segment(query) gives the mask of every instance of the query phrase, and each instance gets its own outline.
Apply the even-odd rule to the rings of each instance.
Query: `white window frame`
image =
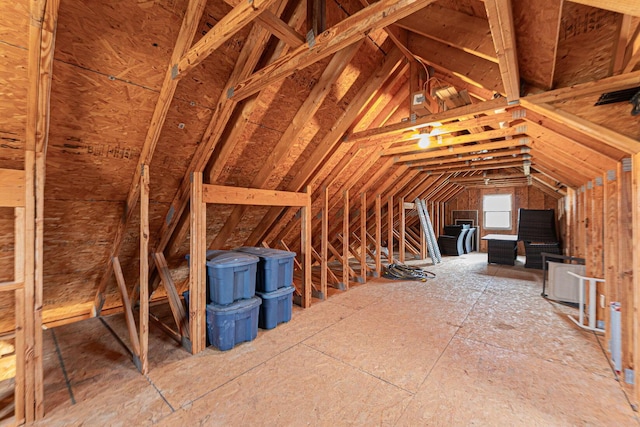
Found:
[[[493,193],[483,195],[482,207],[483,223],[483,228],[487,230],[512,230],[513,228],[512,224],[513,220],[513,195],[508,193]],[[495,227],[487,226],[487,212],[508,212],[508,226],[501,226]],[[505,197],[509,197],[509,202],[510,208],[508,211],[502,210],[492,210],[486,209],[487,198],[494,197],[496,196]]]

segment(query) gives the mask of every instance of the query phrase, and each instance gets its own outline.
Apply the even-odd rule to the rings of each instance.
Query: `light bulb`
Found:
[[[429,135],[425,134],[422,134],[419,138],[418,147],[422,149],[429,147],[430,143],[430,139]]]

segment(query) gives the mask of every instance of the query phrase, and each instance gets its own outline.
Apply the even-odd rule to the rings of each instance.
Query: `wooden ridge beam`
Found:
[[[500,72],[508,102],[512,102],[518,100],[520,96],[520,80],[518,66],[516,47],[515,32],[511,0],[485,0],[484,2],[498,60]]]
[[[233,87],[229,97],[238,101],[243,99],[271,84],[292,74],[297,70],[304,68],[330,55],[363,38],[372,31],[385,27],[433,2],[433,0],[380,0],[352,15],[316,37],[313,41],[309,42],[264,68],[256,72],[251,76]]]
[[[516,177],[522,177],[525,175],[522,173],[509,173],[487,174],[485,173],[476,175],[453,177],[449,178],[450,182],[459,184],[470,183],[481,181],[486,179],[491,180],[499,180],[508,179]]]
[[[225,42],[241,29],[270,7],[277,0],[253,0],[250,2],[240,2],[226,15],[219,21],[194,45],[181,55],[178,60],[174,60],[171,64],[171,76],[174,81],[177,81],[187,73],[198,65]]]
[[[118,255],[127,226],[134,214],[140,192],[140,176],[142,165],[150,164],[172,101],[178,82],[172,78],[171,65],[177,61],[187,50],[195,37],[195,33],[206,4],[206,0],[190,0],[186,11],[164,79],[145,139],[124,207],[124,214],[118,224],[114,237],[114,242],[111,248],[108,264],[104,273],[100,276],[92,310],[92,316],[99,316],[104,304],[104,293],[112,272],[111,264],[113,257]]]

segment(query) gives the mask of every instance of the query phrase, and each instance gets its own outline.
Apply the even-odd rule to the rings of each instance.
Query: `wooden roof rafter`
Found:
[[[360,43],[356,43],[335,54],[309,95],[304,102],[270,154],[260,171],[255,175],[251,184],[251,188],[262,188],[275,168],[286,156],[290,141],[296,140],[304,128],[304,124],[308,118],[313,116],[321,106],[324,99],[329,93],[335,83],[359,48]],[[227,239],[238,224],[247,208],[243,206],[235,206],[221,230],[211,243],[209,248],[223,247]]]
[[[505,93],[509,102],[517,101],[520,96],[520,80],[518,68],[514,23],[511,4],[511,0],[485,0],[485,6],[497,55]]]
[[[526,119],[529,126],[529,136],[534,140],[540,140],[557,148],[563,152],[584,162],[598,167],[603,170],[615,169],[618,160],[610,157],[604,153],[582,144],[555,132],[531,120]]]
[[[171,66],[171,77],[175,80],[179,80],[187,73],[198,65],[238,31],[258,17],[261,14],[268,10],[268,8],[278,0],[253,0],[250,2],[240,2],[212,28],[200,40],[181,55],[178,60],[173,62]]]
[[[267,86],[292,74],[297,70],[304,68],[320,60],[365,37],[372,31],[383,28],[433,2],[435,0],[381,0],[370,5],[342,21],[304,45],[299,47],[292,52],[260,70],[237,84],[228,93],[229,98],[239,101]]]
[[[395,25],[409,31],[442,43],[492,62],[499,63],[491,36],[489,25],[487,20],[443,7],[437,4],[433,4],[398,21]]]
[[[608,77],[600,80],[583,83],[528,96],[522,99],[525,103],[537,105],[547,103],[551,104],[568,99],[585,97],[608,92],[632,88],[640,85],[640,71],[637,71],[629,73]]]
[[[355,119],[359,116],[361,111],[375,94],[379,92],[381,86],[396,69],[402,66],[403,57],[399,49],[393,49],[386,56],[383,64],[373,74],[348,105],[327,134],[313,151],[305,164],[287,186],[287,191],[299,191],[307,185],[319,168],[323,166],[325,160],[336,148],[344,134],[352,125]],[[256,227],[245,243],[250,245],[259,244],[272,229],[282,212],[281,208],[271,208],[261,222],[260,226]]]
[[[160,240],[155,251],[164,251],[167,247],[170,255],[179,248],[186,238],[189,227],[189,219],[185,208],[189,202],[191,173],[195,171],[205,171],[209,182],[215,182],[236,142],[236,138],[241,128],[246,124],[242,119],[238,127],[233,119],[240,120],[240,116],[234,114],[237,103],[227,98],[226,93],[221,93],[218,100],[219,107],[214,112],[202,139],[204,143],[199,145],[183,177],[182,183],[172,202],[167,217],[160,232]],[[249,33],[239,57],[225,87],[231,87],[240,80],[251,74],[262,56],[265,47],[271,35],[268,31],[259,26],[254,26]],[[300,2],[290,17],[289,24],[296,24],[303,19],[303,8]],[[279,42],[277,48],[265,59],[272,62],[283,52],[287,51],[287,45]],[[232,133],[228,135],[228,141],[222,141],[225,131],[230,123],[234,124]],[[283,0],[279,3],[276,13],[281,14],[285,9],[287,2]],[[252,110],[255,104],[251,102],[242,104],[243,111]],[[222,142],[223,147],[213,154]]]
[[[422,62],[431,65],[437,70],[446,73],[450,73],[462,80],[468,83],[493,92],[504,93],[504,89],[501,78],[499,66],[492,62],[431,39],[412,33],[409,36],[409,50]]]
[[[316,178],[310,182],[310,186],[319,191],[325,192],[337,179],[340,174],[344,174],[349,164],[357,164],[356,172],[348,176],[337,189],[333,190],[333,197],[326,203],[330,211],[343,201],[343,194],[353,188],[361,178],[375,163],[380,157],[379,150],[369,153],[361,151],[354,145],[346,155],[342,155],[340,160],[324,179],[322,183]],[[404,89],[398,89],[396,84],[399,79],[403,79],[406,75],[407,65],[399,67],[386,81],[378,96],[370,100],[369,105],[377,105],[384,102],[385,96],[390,95],[389,91],[397,90],[397,93],[406,94]],[[377,114],[373,117],[361,116],[357,118],[355,123],[350,127],[360,127],[375,126],[385,123],[390,117],[386,108],[376,109]],[[270,240],[277,241],[286,237],[291,226],[282,227],[276,237],[269,236]],[[355,193],[365,193],[362,189],[355,188]],[[355,206],[358,200],[352,200],[351,204]]]
[[[257,16],[256,21],[275,36],[293,48],[297,48],[305,42],[305,38],[301,35],[293,28],[283,21],[271,11],[267,9],[265,10]]]
[[[640,61],[640,24],[638,26],[626,45],[623,56],[622,62],[621,64],[623,73],[629,73],[637,66]],[[626,18],[629,15],[625,15]]]
[[[562,123],[566,126],[585,135],[596,138],[611,147],[629,154],[635,154],[640,152],[640,143],[633,139],[617,132],[576,116],[546,103],[534,104],[523,98],[522,105],[531,110],[558,122]]]
[[[553,154],[550,155],[545,151],[538,150],[534,152],[535,163],[532,167],[543,172],[555,180],[563,183],[568,187],[577,188],[592,178],[592,177],[578,170],[567,171],[566,165],[561,161],[556,158]]]

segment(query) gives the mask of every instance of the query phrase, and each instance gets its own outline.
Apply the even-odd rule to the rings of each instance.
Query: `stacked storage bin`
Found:
[[[260,306],[258,326],[263,329],[271,329],[284,322],[288,322],[291,318],[292,310],[292,296],[294,291],[293,280],[293,263],[296,253],[281,250],[259,247],[240,247],[236,251],[258,256],[260,260],[258,264],[256,282],[256,293],[262,300],[262,305]]]
[[[257,264],[260,258],[246,253],[216,250],[211,250],[206,253],[207,279],[207,303],[206,307],[207,339],[208,343],[223,351],[233,348],[236,344],[255,339],[257,335],[259,307],[261,303],[261,298],[255,296]],[[185,291],[184,296],[188,308],[189,294]]]

